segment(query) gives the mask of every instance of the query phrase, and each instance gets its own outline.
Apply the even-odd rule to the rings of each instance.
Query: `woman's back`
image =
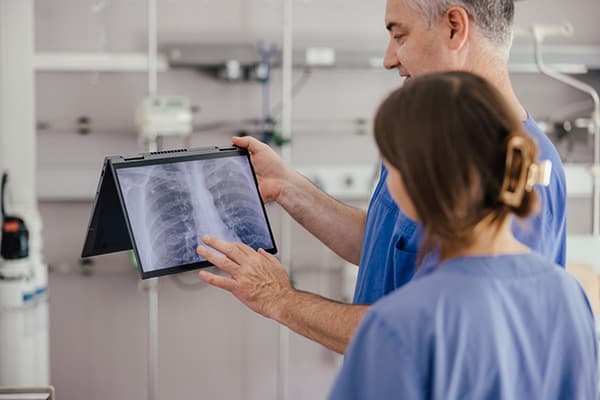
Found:
[[[459,257],[448,261],[385,298],[370,311],[355,337],[331,397],[338,398],[521,399],[596,399],[597,383],[596,346],[593,315],[582,290],[573,277],[535,253],[517,255]]]

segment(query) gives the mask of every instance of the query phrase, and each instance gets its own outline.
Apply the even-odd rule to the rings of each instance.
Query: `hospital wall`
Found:
[[[147,304],[137,276],[124,253],[95,258],[92,266],[81,266],[79,257],[92,200],[45,190],[49,195],[40,197],[40,209],[44,223],[44,254],[50,266],[50,342],[51,380],[60,399],[146,399],[147,325]],[[159,279],[159,398],[276,399],[279,327],[273,322],[249,312],[227,293],[199,284],[194,272]],[[40,72],[36,74],[36,115],[38,122],[38,178],[54,185],[66,185],[65,193],[70,193],[69,182],[79,183],[82,175],[96,180],[104,155],[140,152],[133,122],[134,109],[147,90],[147,77],[144,73]],[[78,0],[57,0],[36,3],[36,50],[46,52],[97,51],[104,28],[109,27],[103,50],[118,51],[144,51],[145,37],[143,1],[113,2],[109,14],[91,16]],[[370,120],[380,100],[400,83],[396,71],[331,69],[313,71],[294,101],[294,119],[300,127],[302,121],[339,122],[341,127],[356,119]],[[189,26],[201,26],[188,41],[236,41],[243,32],[253,38],[278,38],[279,10],[275,1],[171,1],[161,2],[160,44],[181,40]],[[226,83],[192,70],[173,70],[159,73],[159,93],[188,95],[201,110],[195,115],[196,124],[261,116],[261,87],[255,83]],[[378,43],[384,48],[386,36],[381,27],[384,2],[353,1],[303,2],[298,11],[296,32],[304,43],[321,40],[312,32],[318,27],[326,30],[331,42],[347,46]],[[293,164],[300,167],[370,166],[374,174],[378,164],[377,153],[369,130],[362,135],[330,128],[319,131],[296,129],[292,144]],[[292,242],[293,279],[297,287],[337,299],[347,300],[345,264],[295,223]],[[290,345],[290,396],[291,400],[323,398],[331,384],[342,357],[292,333]],[[531,115],[545,118],[586,97],[535,74],[512,74],[517,93]],[[571,198],[568,205],[570,233],[590,232],[589,198]],[[524,2],[520,21],[561,22],[537,1]],[[233,132],[223,130],[194,133],[191,145],[227,145]],[[600,30],[573,5],[558,11],[583,21],[581,29],[600,38]],[[274,204],[266,207],[278,240],[281,210]],[[76,121],[79,116],[91,117],[91,132],[86,135],[77,134]],[[271,90],[273,103],[279,99],[281,75],[275,70]],[[367,195],[349,199],[354,206],[366,207]],[[164,143],[168,147],[179,147],[184,143],[177,138]],[[581,8],[597,5],[593,0],[579,0]],[[600,88],[598,76],[589,77]],[[295,71],[295,80],[300,79],[302,71]],[[344,3],[344,14],[335,12]]]

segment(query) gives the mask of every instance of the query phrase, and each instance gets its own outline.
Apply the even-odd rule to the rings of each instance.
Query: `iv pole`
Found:
[[[593,190],[592,199],[592,236],[596,237],[600,237],[600,98],[595,88],[568,75],[557,72],[545,65],[543,59],[543,39],[550,36],[572,36],[574,30],[571,24],[566,23],[558,26],[549,26],[533,25],[528,32],[534,39],[535,61],[540,73],[588,95],[592,98],[594,104],[594,108],[590,130],[590,134],[594,134],[594,142],[593,163],[590,167],[590,172],[592,179],[592,186]]]
[[[158,316],[159,312],[158,305],[158,278],[151,278],[142,282],[142,288],[147,292],[148,302],[148,341],[147,388],[149,400],[156,400],[158,393],[158,333],[159,329]],[[148,0],[148,92],[148,96],[154,96],[157,91],[157,0]],[[158,151],[158,140],[156,134],[144,137],[144,144],[146,151],[151,152]]]
[[[287,143],[290,140],[292,135],[291,125],[292,113],[292,78],[293,31],[293,0],[283,0],[283,13],[282,17],[283,37],[283,43],[282,50],[283,54],[282,65],[282,117],[281,115],[282,136]],[[284,400],[289,397],[289,341],[290,333],[287,327],[280,325],[279,330],[279,349],[277,391],[277,399]],[[291,235],[291,222],[290,218],[286,213],[282,213],[281,230],[281,263],[288,272],[291,273],[291,248],[292,244]],[[291,162],[292,157],[290,145],[284,144],[281,151],[281,158],[288,166]]]

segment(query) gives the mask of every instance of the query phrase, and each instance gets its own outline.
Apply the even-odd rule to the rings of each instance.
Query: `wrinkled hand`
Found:
[[[233,144],[241,148],[245,148],[249,151],[253,167],[256,174],[262,199],[265,202],[277,201],[281,193],[283,185],[289,177],[290,170],[272,148],[256,139],[252,137],[234,137],[232,140]]]
[[[230,277],[216,275],[207,271],[199,271],[199,278],[209,284],[231,292],[237,298],[252,310],[268,318],[275,318],[280,309],[286,296],[293,290],[286,271],[275,257],[262,249],[256,251],[244,244],[240,243],[227,242],[217,238],[206,235],[201,240],[206,244],[224,254],[219,254],[202,245],[197,246],[197,253],[223,271],[230,275]]]

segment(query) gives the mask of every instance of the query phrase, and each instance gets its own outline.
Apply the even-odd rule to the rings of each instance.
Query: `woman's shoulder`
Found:
[[[447,261],[435,266],[429,266],[427,273],[420,275],[409,283],[389,294],[375,304],[376,312],[383,316],[396,318],[414,316],[421,317],[426,314],[433,314],[440,305],[462,307],[475,298],[483,298],[489,296],[502,285],[508,285],[513,290],[527,290],[531,280],[547,280],[549,288],[555,285],[560,285],[569,290],[579,288],[576,280],[562,268],[537,253],[532,252],[522,254],[494,256],[461,257]]]

